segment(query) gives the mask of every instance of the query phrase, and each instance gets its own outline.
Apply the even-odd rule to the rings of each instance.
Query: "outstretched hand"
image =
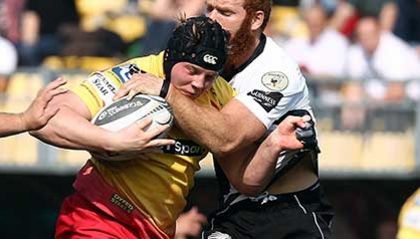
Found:
[[[49,106],[49,102],[53,99],[54,96],[67,92],[67,89],[59,88],[68,82],[61,77],[50,83],[43,89],[38,92],[37,96],[28,108],[21,115],[22,121],[24,125],[25,130],[36,130],[41,128],[58,112],[59,108],[54,108]]]
[[[159,96],[163,83],[162,79],[148,73],[136,73],[132,75],[131,79],[121,86],[115,95],[113,99],[116,100],[123,97],[128,95],[130,99],[139,93]]]

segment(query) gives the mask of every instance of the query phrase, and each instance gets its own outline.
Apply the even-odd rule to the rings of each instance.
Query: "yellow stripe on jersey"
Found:
[[[186,205],[185,198],[193,185],[194,173],[199,169],[199,161],[205,157],[207,150],[191,140],[178,128],[174,127],[167,134],[176,141],[175,145],[163,147],[159,153],[151,153],[139,155],[138,159],[116,162],[110,162],[97,159],[91,159],[106,181],[137,206],[142,212],[151,217],[156,225],[163,230],[173,227],[176,219]],[[133,65],[160,78],[164,79],[163,62],[163,52],[158,55],[136,58],[104,71],[92,73],[90,77],[72,90],[79,96],[88,107],[93,117],[105,104],[112,102],[112,97],[120,86],[130,78],[129,66]],[[220,77],[214,82],[213,87],[195,100],[198,104],[211,106],[220,109],[234,96],[234,90]]]

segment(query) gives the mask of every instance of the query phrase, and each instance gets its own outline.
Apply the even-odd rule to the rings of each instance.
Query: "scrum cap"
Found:
[[[164,55],[164,70],[167,79],[170,79],[171,68],[178,62],[189,62],[200,66],[208,70],[221,71],[226,61],[228,51],[227,47],[228,39],[228,35],[226,31],[222,29],[218,23],[205,16],[199,16],[197,17],[192,17],[182,21],[180,25],[176,28],[168,42],[167,48]]]

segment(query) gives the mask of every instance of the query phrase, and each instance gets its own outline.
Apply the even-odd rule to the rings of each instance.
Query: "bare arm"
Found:
[[[63,94],[67,90],[58,88],[66,83],[66,81],[62,79],[59,79],[50,83],[43,89],[38,92],[37,96],[28,108],[24,112],[16,114],[0,113],[0,137],[7,136],[23,132],[30,130],[38,129],[44,126],[53,115],[57,113],[57,109],[50,106],[50,101],[59,94]]]
[[[258,195],[269,183],[275,171],[275,168],[280,152],[284,150],[295,150],[302,149],[304,145],[296,137],[295,130],[299,127],[306,127],[305,123],[311,119],[307,116],[303,117],[288,116],[285,120],[283,120],[277,128],[259,145],[253,144],[241,153],[236,153],[230,158],[217,159],[220,165],[228,178],[230,183],[240,192],[246,195],[253,196]]]
[[[211,152],[219,157],[227,157],[236,152],[245,148],[260,139],[266,131],[266,129],[262,122],[240,102],[236,100],[232,100],[219,111],[211,107],[202,106],[197,104],[190,98],[184,95],[171,84],[168,94],[166,99],[171,106],[177,123],[184,132],[197,142],[207,147]],[[130,81],[124,84],[116,94],[115,98],[119,98],[127,94],[132,96],[139,92],[155,95],[159,95],[163,81],[149,74],[135,74]]]
[[[0,123],[1,121],[0,128],[0,132],[1,132],[0,136],[3,137],[19,133],[26,131],[26,127],[24,122],[22,118],[22,113],[18,114],[6,113],[0,113]]]
[[[45,127],[38,131],[31,132],[31,134],[41,140],[60,147],[74,149],[80,149],[103,152],[104,151],[118,152],[125,151],[136,151],[145,149],[149,147],[154,147],[163,145],[172,144],[173,140],[159,139],[151,140],[161,132],[167,128],[163,127],[147,132],[142,131],[146,126],[151,123],[151,120],[147,121],[137,122],[118,132],[111,132],[103,129],[90,123],[91,115],[88,109],[78,96],[71,92],[68,92],[55,99],[52,103],[55,107],[60,109],[58,113],[53,117]]]
[[[167,98],[167,100],[173,109],[175,118],[180,127],[193,139],[209,148],[211,152],[221,157],[227,157],[236,152],[245,148],[258,140],[262,137],[266,130],[265,126],[257,119],[255,115],[248,110],[243,104],[236,100],[232,100],[220,111],[210,107],[203,107],[198,105],[190,99],[182,94],[174,88],[172,88]]]

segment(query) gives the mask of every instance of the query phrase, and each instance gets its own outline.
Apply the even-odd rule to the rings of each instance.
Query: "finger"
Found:
[[[58,89],[53,89],[55,90],[50,91],[52,95],[53,96],[54,96],[68,92],[68,89],[64,88],[56,88]]]
[[[188,210],[188,214],[190,214],[194,215],[195,218],[197,222],[204,223],[208,222],[207,221],[207,219],[205,215],[201,214],[196,206],[195,206],[191,208],[189,212]]]
[[[123,97],[128,94],[129,90],[127,88],[123,87],[121,87],[116,93],[113,98],[114,101],[119,99]]]
[[[288,116],[287,119],[289,123],[293,125],[293,127],[295,127],[306,128],[307,124],[306,122],[311,119],[310,118],[309,116],[309,120],[307,117],[291,116]]]
[[[44,116],[48,118],[50,118],[56,114],[57,114],[60,109],[59,107],[47,107],[45,111],[44,112]]]
[[[136,95],[137,95],[137,92],[135,90],[131,89],[128,94],[128,95],[127,99],[130,100]]]
[[[124,83],[122,87],[125,89],[129,90],[136,86],[137,85],[137,81],[134,79],[133,78],[135,77],[132,77],[131,80],[128,81]]]
[[[51,101],[53,98],[54,97],[61,94],[68,92],[68,89],[62,88],[59,88],[51,90],[44,94],[43,100],[47,103]]]
[[[305,122],[309,122],[311,120],[311,116],[307,115],[304,115],[302,118],[303,121]]]
[[[169,129],[172,126],[168,125],[159,125],[151,129],[146,133],[150,135],[149,136],[153,138],[154,137],[155,137]]]
[[[193,206],[189,211],[188,213],[193,213],[198,214],[198,208],[195,206]]]
[[[148,147],[158,147],[170,145],[174,145],[175,144],[175,140],[171,139],[153,139],[149,141],[146,145]]]
[[[150,115],[149,117],[144,118],[136,121],[134,124],[139,128],[144,131],[146,127],[150,126],[152,123],[153,119]]]
[[[308,115],[304,115],[306,116],[303,116],[301,121],[303,122],[301,123],[299,123],[299,127],[304,128],[308,128],[312,125],[310,123],[311,117]]]
[[[301,128],[306,128],[307,127],[307,123],[304,121],[302,120],[304,119],[302,119],[298,120],[296,123],[295,121],[295,125],[296,125]]]
[[[54,108],[56,109],[48,109],[45,111],[44,111],[42,115],[37,119],[38,125],[37,127],[42,127],[49,122],[51,118],[55,116],[59,111],[59,108]]]
[[[67,82],[67,80],[62,77],[58,77],[57,79],[49,83],[45,88],[46,92],[47,91],[54,89],[55,89],[66,84]]]
[[[127,95],[132,87],[132,83],[133,84],[131,80],[127,82],[120,87],[116,93],[113,98],[113,100],[116,100],[121,98]]]
[[[287,116],[285,120],[284,119],[284,123],[290,125],[294,127],[297,124],[301,121],[303,122],[301,117],[295,116]],[[283,122],[279,123],[282,124],[283,124]]]

